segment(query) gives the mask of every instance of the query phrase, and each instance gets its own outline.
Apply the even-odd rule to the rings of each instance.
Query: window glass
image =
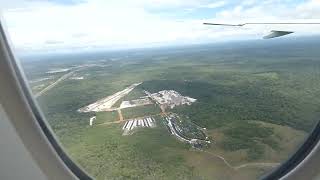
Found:
[[[304,141],[318,120],[320,113],[320,38],[319,34],[320,1],[314,0],[259,1],[161,0],[115,1],[85,0],[81,1],[63,0],[34,1],[22,0],[13,0],[9,2],[1,1],[2,13],[14,51],[19,59],[27,78],[29,86],[45,117],[69,156],[95,179],[256,179],[276,168],[289,158]],[[231,26],[204,25],[203,23],[223,23],[235,25]]]

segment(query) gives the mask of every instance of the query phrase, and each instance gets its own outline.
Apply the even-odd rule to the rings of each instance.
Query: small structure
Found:
[[[203,148],[204,143],[203,145],[202,141],[196,139],[192,139],[191,138],[190,143],[194,149],[195,148],[199,149]]]
[[[76,77],[72,77],[69,79],[74,80],[83,80],[85,78],[82,76],[74,76]]]
[[[89,125],[92,126],[93,124],[93,122],[96,118],[96,116],[92,116],[94,117],[91,117],[89,121]]]

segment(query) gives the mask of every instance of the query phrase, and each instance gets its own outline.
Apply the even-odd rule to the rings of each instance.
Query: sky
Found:
[[[241,23],[248,22],[320,22],[320,0],[308,0],[304,1],[296,0],[219,0],[215,1],[209,0],[45,0],[0,0],[1,15],[14,48],[19,52],[75,51],[77,50],[114,49],[148,47],[168,45],[207,43],[244,39],[260,39],[271,30],[288,30],[296,32],[291,37],[309,34],[320,34],[320,25],[282,26],[251,25],[239,28],[231,27],[224,27],[204,26],[203,22]]]

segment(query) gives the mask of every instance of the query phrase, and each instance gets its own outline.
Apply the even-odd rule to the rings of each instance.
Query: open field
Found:
[[[134,107],[126,109],[123,109],[122,111],[124,118],[125,119],[129,119],[133,118],[142,117],[150,115],[156,115],[161,113],[160,109],[157,105],[153,104],[150,105]]]
[[[96,115],[96,121],[95,119],[94,124],[100,124],[108,122],[112,122],[117,121],[119,120],[119,116],[117,112],[116,111],[113,111],[109,112],[97,112]]]
[[[303,141],[318,120],[320,113],[320,65],[319,40],[297,40],[283,41],[256,41],[231,44],[211,45],[115,52],[67,57],[59,57],[52,63],[53,57],[37,62],[29,62],[36,64],[38,68],[34,69],[26,62],[27,77],[34,79],[47,77],[46,72],[50,69],[64,69],[83,64],[101,64],[76,71],[78,76],[86,76],[84,80],[78,81],[65,79],[37,99],[49,123],[68,153],[78,163],[89,173],[98,179],[244,179],[255,179],[287,159]],[[123,128],[127,120],[161,113],[159,106],[153,104],[131,108],[121,109],[124,121],[100,126],[89,126],[89,117],[97,116],[96,123],[111,122],[119,118],[117,112],[97,112],[80,113],[76,111],[104,97],[109,97],[137,82],[144,82],[127,94],[118,98],[118,108],[123,100],[133,100],[145,95],[143,90],[155,93],[164,90],[174,90],[185,96],[197,99],[193,104],[177,106],[167,111],[187,117],[189,122],[206,129],[206,133],[212,143],[208,146],[198,150],[172,136],[160,116],[155,117],[157,126],[153,128],[140,128],[132,134],[123,137]],[[195,131],[183,131],[191,136]],[[105,59],[96,63],[95,59]]]

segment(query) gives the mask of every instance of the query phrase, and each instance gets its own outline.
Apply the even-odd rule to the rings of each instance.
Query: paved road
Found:
[[[83,66],[79,67],[75,69],[74,70],[69,72],[70,73],[65,74],[58,79],[54,82],[43,89],[39,92],[35,94],[35,96],[36,98],[42,95],[57,85],[57,84],[71,76],[71,75],[77,71],[82,70],[87,67],[90,67],[88,66]]]
[[[76,70],[75,70],[73,71],[72,71],[64,75],[54,82],[46,87],[44,89],[37,93],[35,95],[36,98],[42,95],[54,87],[60,82],[66,79],[72,75]]]
[[[131,85],[123,90],[115,93],[115,94],[105,97],[93,103],[79,109],[78,111],[81,112],[88,112],[95,111],[93,112],[108,111],[114,110],[116,109],[111,107],[123,97],[130,93],[134,88],[142,83],[142,82],[139,83],[135,83]]]

